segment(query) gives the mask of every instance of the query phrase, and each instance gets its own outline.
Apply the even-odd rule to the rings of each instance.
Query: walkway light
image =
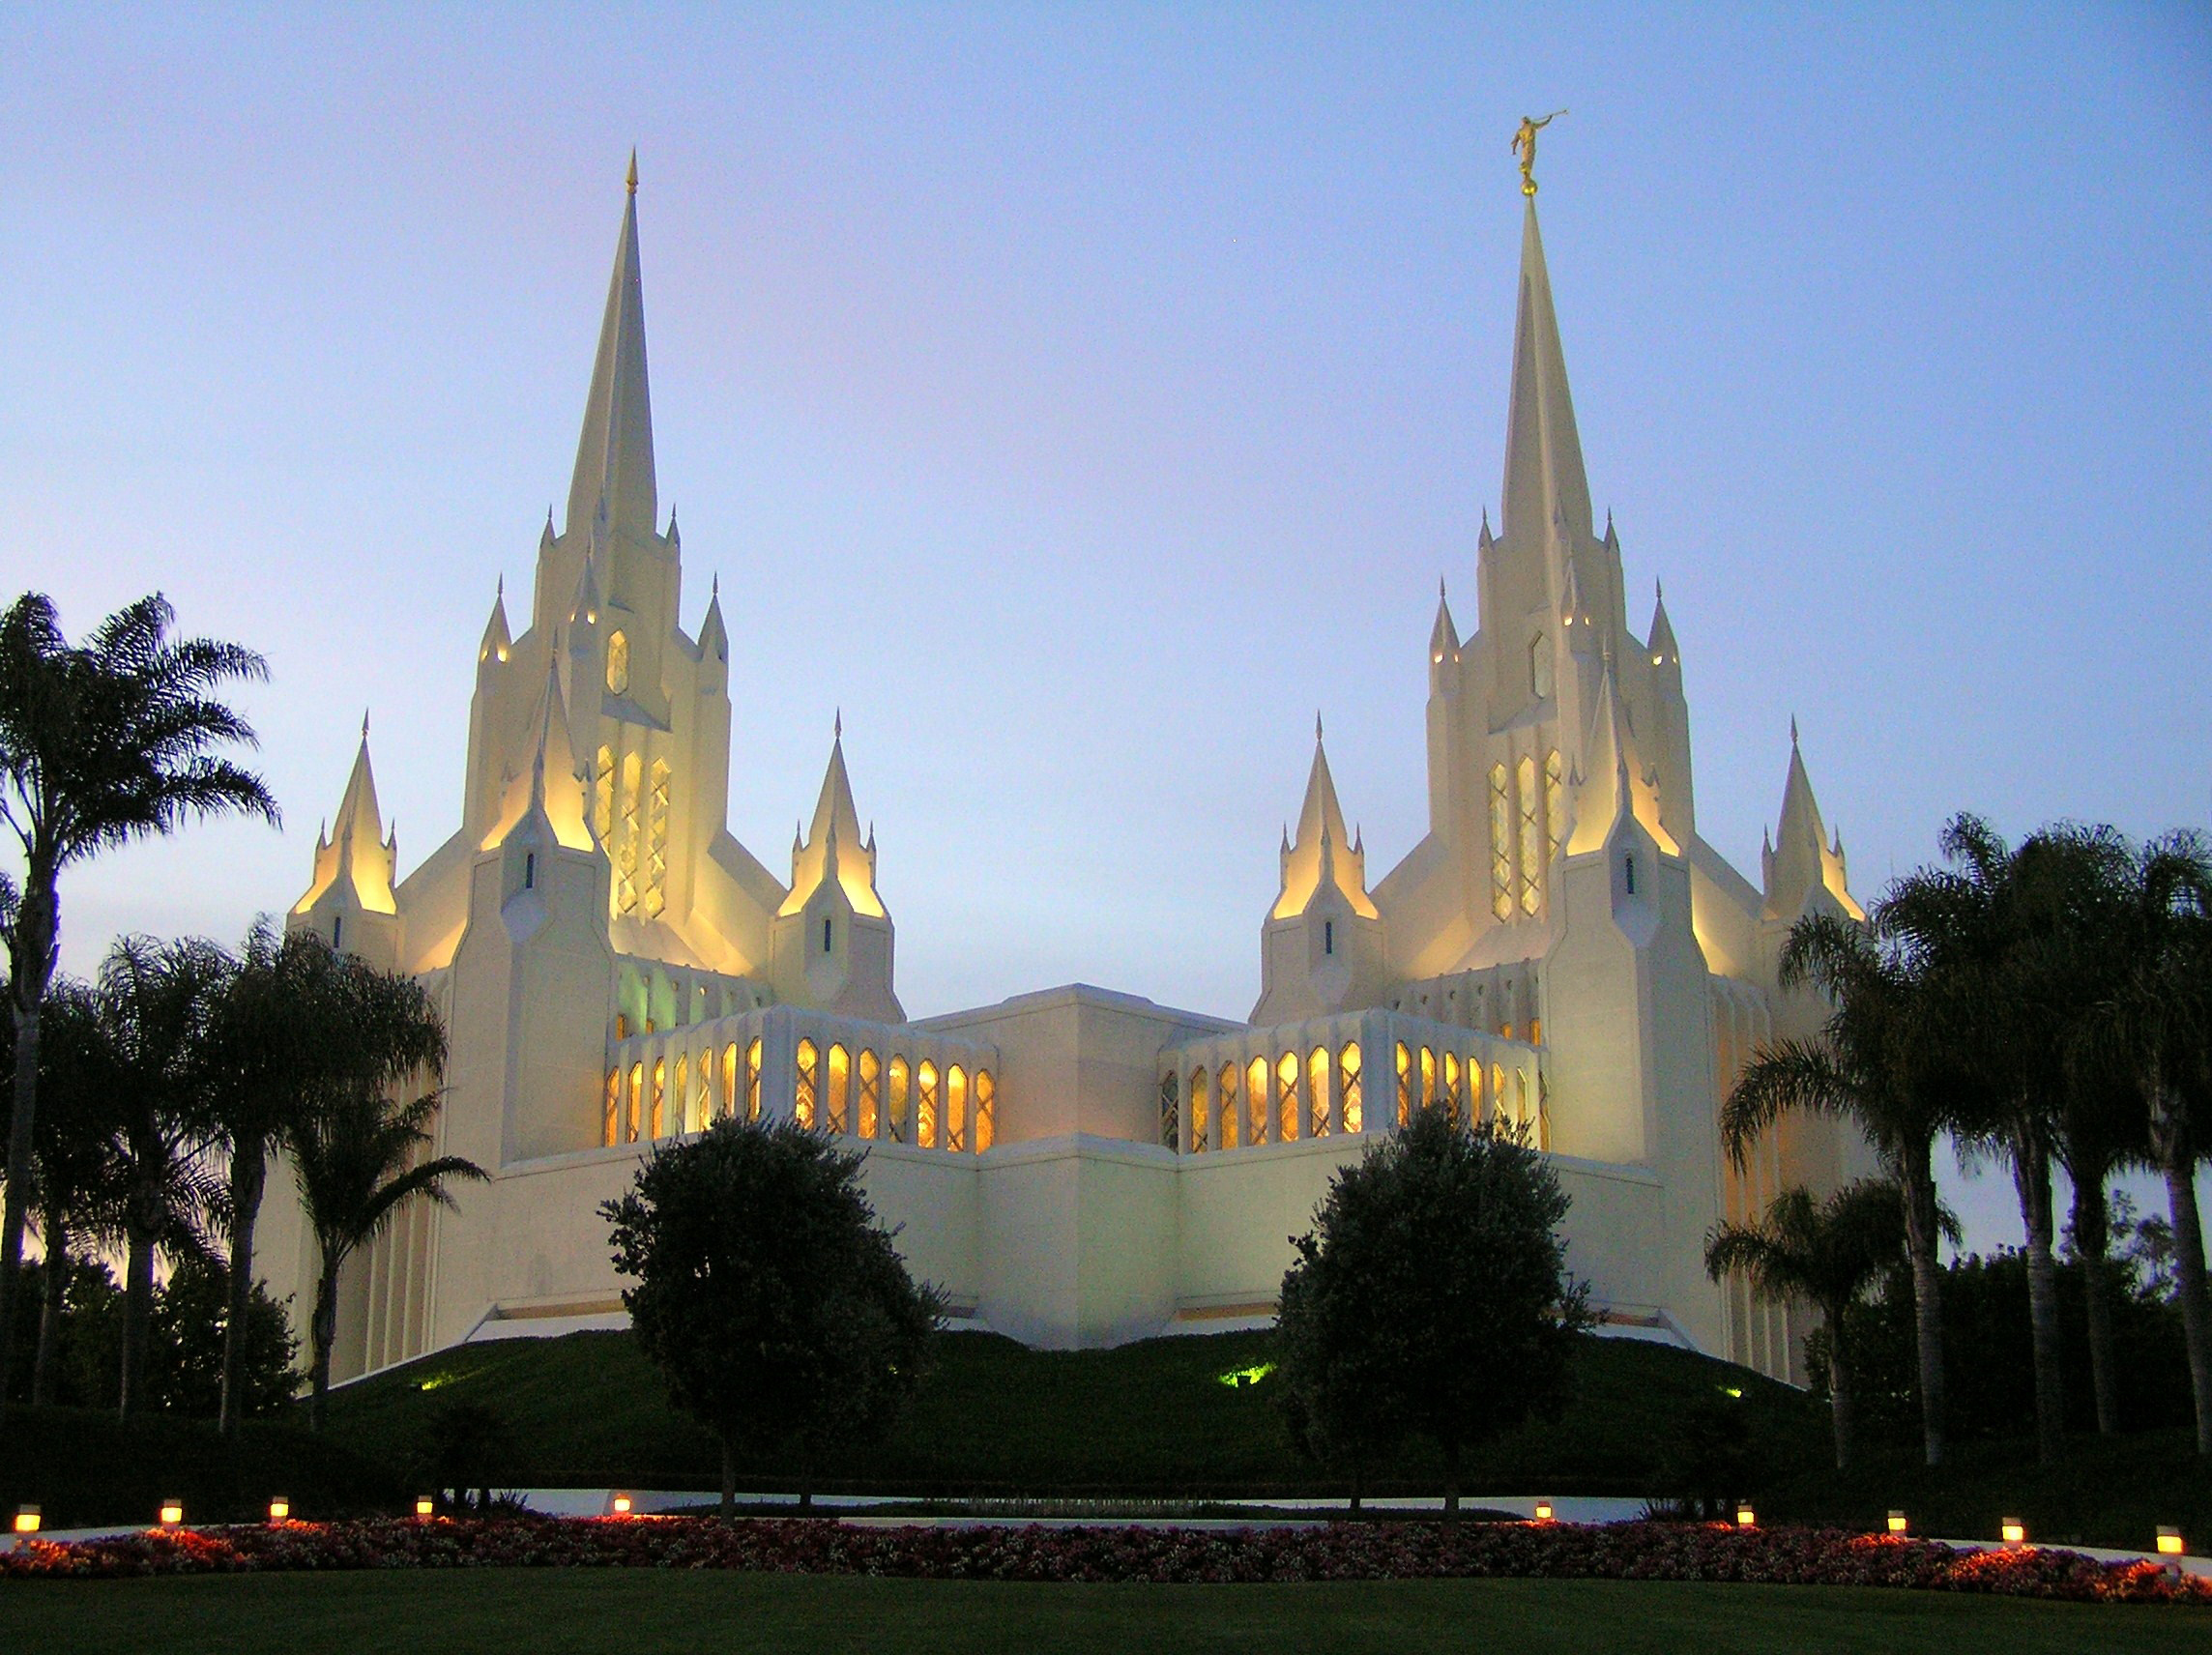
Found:
[[[2020,1548],[2026,1544],[2026,1527],[2020,1518],[2008,1517],[2002,1520],[2000,1534],[2004,1545],[2008,1548]]]
[[[1893,1535],[1906,1535],[1908,1530],[1908,1522],[1906,1512],[1892,1508],[1887,1514],[1887,1530]]]
[[[610,1508],[613,1515],[624,1517],[630,1515],[632,1510],[632,1498],[628,1494],[617,1493],[610,1497]]]
[[[1756,1526],[1757,1523],[1755,1508],[1749,1502],[1738,1502],[1735,1511],[1735,1521],[1738,1527],[1748,1529]]]
[[[290,1505],[287,1496],[277,1495],[271,1498],[268,1508],[268,1517],[271,1524],[282,1524],[290,1519]]]
[[[426,1519],[434,1515],[435,1503],[433,1496],[427,1495],[420,1495],[415,1502],[415,1514],[418,1518]]]
[[[1554,1521],[1555,1510],[1552,1500],[1541,1499],[1536,1502],[1534,1509],[1534,1518],[1536,1522],[1547,1523]]]
[[[2183,1538],[2179,1528],[2162,1525],[2157,1528],[2156,1549],[2161,1555],[2180,1555],[2184,1553]]]
[[[19,1535],[37,1534],[42,1524],[42,1508],[35,1504],[26,1504],[18,1507],[14,1519],[14,1532]]]
[[[181,1499],[171,1498],[163,1500],[159,1509],[159,1520],[161,1526],[170,1527],[181,1525],[185,1514]]]

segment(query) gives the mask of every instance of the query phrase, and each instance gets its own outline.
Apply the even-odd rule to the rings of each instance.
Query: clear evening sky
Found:
[[[1925,9],[835,8],[708,13],[395,8],[323,14],[11,8],[0,19],[0,589],[50,591],[73,634],[148,589],[168,593],[185,626],[261,648],[273,682],[247,696],[285,829],[221,825],[103,859],[65,884],[65,966],[87,971],[119,930],[236,936],[304,888],[318,820],[336,806],[365,706],[381,797],[410,868],[456,825],[475,645],[502,573],[523,602],[546,503],[565,497],[631,147],[635,143],[660,492],[683,525],[688,628],[718,573],[733,638],[732,829],[773,868],[818,788],[835,709],[899,933],[899,988],[917,1016],[1077,979],[1238,1016],[1258,994],[1258,936],[1323,710],[1335,776],[1380,877],[1424,831],[1423,660],[1440,574],[1471,631],[1475,529],[1499,494],[1521,201],[1508,141],[1519,116],[1569,109],[1541,138],[1539,205],[1595,504],[1615,513],[1639,627],[1661,578],[1684,653],[1703,832],[1750,874],[1781,800],[1790,713],[1861,898],[1932,854],[1945,815],[1971,807],[2015,835],[2058,817],[2110,821],[2138,835],[2212,819],[2212,11],[2182,5]],[[1954,1187],[1981,1237],[2019,1232],[2003,1178]]]

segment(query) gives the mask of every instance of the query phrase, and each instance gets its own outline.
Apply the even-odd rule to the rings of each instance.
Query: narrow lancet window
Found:
[[[1512,826],[1508,772],[1502,762],[1492,765],[1489,776],[1492,908],[1495,916],[1502,921],[1512,915],[1513,897]]]
[[[1350,1134],[1361,1133],[1363,1129],[1361,1076],[1361,1048],[1357,1041],[1349,1041],[1342,1047],[1338,1060],[1341,1099],[1340,1112],[1343,1131]]]

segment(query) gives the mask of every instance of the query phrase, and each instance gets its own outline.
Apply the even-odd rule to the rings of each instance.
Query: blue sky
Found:
[[[297,894],[368,706],[380,790],[411,866],[455,824],[474,648],[498,576],[526,581],[546,502],[565,493],[631,143],[642,156],[641,218],[661,495],[684,526],[687,626],[720,574],[735,645],[732,828],[772,865],[815,792],[838,707],[862,814],[875,818],[908,1008],[923,1014],[1080,978],[1222,1014],[1250,1007],[1280,821],[1296,810],[1318,705],[1341,792],[1380,872],[1423,832],[1422,659],[1440,573],[1471,628],[1474,529],[1499,491],[1520,201],[1507,142],[1519,114],[1568,107],[1542,141],[1543,223],[1595,504],[1616,513],[1639,624],[1661,577],[1684,653],[1703,832],[1746,868],[1780,802],[1790,713],[1862,896],[1931,855],[1943,817],[1972,807],[2014,833],[2066,816],[2144,831],[2211,820],[2212,14],[2195,7],[1684,8],[1167,8],[29,10],[0,15],[1,586],[50,590],[72,629],[158,586],[186,624],[263,648],[274,682],[248,698],[286,828],[215,827],[104,860],[65,887],[66,963],[84,970],[121,928],[230,936]],[[2001,1230],[2011,1196],[1987,1176],[1961,1198]]]

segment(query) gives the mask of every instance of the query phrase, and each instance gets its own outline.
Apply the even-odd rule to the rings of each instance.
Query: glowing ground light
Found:
[[[626,1494],[616,1494],[611,1498],[610,1505],[612,1513],[617,1516],[629,1516],[633,1506],[632,1497]]]
[[[162,1502],[159,1509],[159,1521],[162,1526],[177,1526],[183,1523],[184,1510],[181,1500],[169,1499]]]
[[[1908,1530],[1908,1522],[1906,1513],[1900,1510],[1890,1510],[1887,1516],[1887,1531],[1894,1535],[1905,1535]]]
[[[1231,1388],[1242,1388],[1256,1385],[1274,1371],[1275,1364],[1270,1361],[1222,1374],[1217,1377],[1217,1382]]]
[[[282,1524],[290,1519],[290,1505],[287,1497],[276,1496],[270,1500],[268,1508],[268,1519],[273,1524]]]
[[[2007,1548],[2024,1546],[2026,1539],[2026,1531],[2024,1524],[2019,1518],[2005,1518],[2000,1525],[2000,1537]]]
[[[1540,1500],[1535,1503],[1534,1516],[1536,1522],[1548,1523],[1554,1520],[1554,1504],[1548,1500]]]
[[[415,1503],[415,1515],[419,1518],[429,1518],[434,1514],[435,1502],[432,1496],[425,1495],[418,1497]]]
[[[1720,1386],[1722,1393],[1732,1399],[1739,1400],[1743,1397],[1742,1388],[1734,1386]]]
[[[1739,1503],[1735,1510],[1735,1521],[1738,1527],[1749,1528],[1756,1526],[1757,1520],[1755,1508],[1748,1503]]]
[[[23,1505],[18,1507],[14,1519],[14,1532],[17,1534],[35,1534],[40,1530],[42,1520],[42,1508],[37,1505]]]
[[[2184,1544],[2180,1529],[2163,1525],[2157,1528],[2156,1549],[2161,1555],[2184,1555]]]

